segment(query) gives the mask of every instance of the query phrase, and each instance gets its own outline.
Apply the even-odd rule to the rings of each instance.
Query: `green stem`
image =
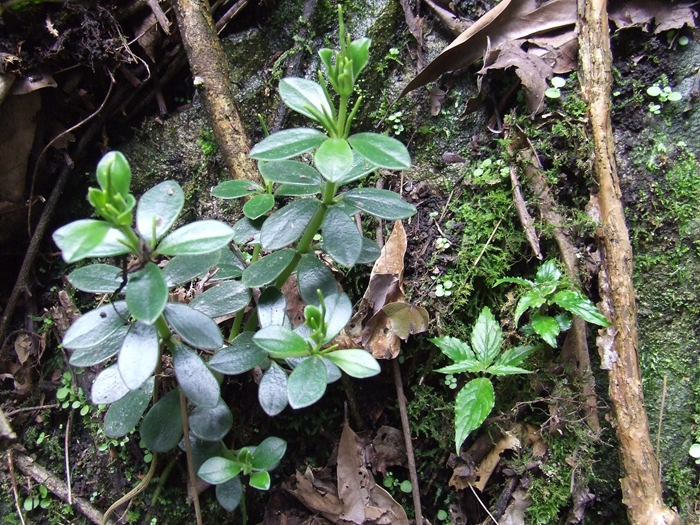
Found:
[[[246,501],[246,487],[244,484],[242,487],[242,495],[240,503],[240,507],[242,515],[242,525],[247,525],[248,519]]]
[[[135,253],[140,255],[140,242],[139,238],[134,231],[130,226],[124,226],[117,228],[127,237],[129,244],[129,248]]]
[[[237,312],[232,326],[229,335],[229,341],[232,341],[240,332],[241,327],[244,316],[244,309]]]
[[[346,126],[347,109],[349,97],[348,95],[341,95],[340,100],[338,111],[338,118],[336,126],[336,134],[339,136],[336,138],[347,138],[347,135],[341,135],[339,134],[344,133]]]

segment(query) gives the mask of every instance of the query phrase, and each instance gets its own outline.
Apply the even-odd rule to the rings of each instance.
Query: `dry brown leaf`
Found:
[[[499,525],[525,525],[525,515],[527,510],[531,504],[531,501],[525,489],[519,488],[512,494],[512,501],[505,511],[503,515],[499,520]]]
[[[394,302],[385,305],[382,310],[388,316],[391,329],[400,339],[406,341],[410,335],[424,332],[428,329],[429,315],[427,311],[424,307],[414,305],[403,302]]]
[[[698,1],[689,1],[672,3],[668,0],[610,0],[608,8],[608,17],[620,29],[632,27],[642,27],[646,32],[654,21],[654,35],[667,30],[680,28],[685,25],[696,27],[695,18],[698,12],[693,8],[698,5]]]
[[[387,472],[387,467],[396,466],[403,466],[406,462],[406,456],[405,441],[402,432],[396,428],[387,426],[383,426],[378,429],[376,437],[372,440],[372,447],[368,448],[372,465],[373,474],[379,473],[383,475]]]
[[[521,446],[521,441],[512,433],[506,432],[489,453],[481,462],[477,468],[472,485],[477,489],[482,492],[495,469],[500,461],[502,453],[506,450],[518,450]]]
[[[27,360],[31,355],[32,349],[32,337],[28,334],[22,333],[17,336],[14,343],[14,349],[20,363],[20,364],[24,365]]]

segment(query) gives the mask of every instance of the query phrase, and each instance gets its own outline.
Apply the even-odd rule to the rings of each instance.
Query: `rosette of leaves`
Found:
[[[575,315],[592,324],[606,328],[610,323],[589,299],[580,292],[570,288],[569,284],[562,280],[562,274],[554,260],[548,260],[539,267],[534,281],[521,278],[504,278],[497,280],[494,286],[504,283],[513,283],[521,286],[524,290],[519,298],[515,311],[514,322],[516,326],[523,313],[529,311],[529,323],[521,328],[527,333],[536,333],[548,344],[552,347],[557,347],[557,338],[560,333],[569,329],[572,321],[571,315]],[[565,311],[550,315],[549,308],[556,305]]]
[[[484,307],[473,328],[470,339],[471,345],[457,338],[447,336],[429,339],[454,363],[436,370],[440,373],[453,375],[461,373],[467,373],[479,376],[467,382],[458,392],[455,402],[455,442],[457,455],[462,444],[473,430],[478,429],[490,413],[495,404],[495,394],[491,377],[531,373],[520,366],[536,347],[524,346],[502,350],[503,340],[502,329],[488,307]]]

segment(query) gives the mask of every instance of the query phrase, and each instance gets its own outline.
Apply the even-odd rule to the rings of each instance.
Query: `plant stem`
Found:
[[[244,484],[242,487],[242,495],[240,503],[240,507],[242,516],[242,525],[247,525],[248,519],[246,501],[246,487]]]
[[[177,462],[177,455],[175,455],[166,466],[163,471],[159,478],[158,483],[153,493],[149,507],[149,511],[146,516],[144,523],[150,523],[151,521],[152,515],[150,511],[154,508],[161,493],[169,477],[169,476]]]
[[[184,440],[187,462],[189,483],[192,493],[192,497],[194,505],[197,525],[203,525],[202,517],[198,494],[192,454],[192,449],[189,434],[187,407],[187,400],[184,392],[180,389],[180,402]]]

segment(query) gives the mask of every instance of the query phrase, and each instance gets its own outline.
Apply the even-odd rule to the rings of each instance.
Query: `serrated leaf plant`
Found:
[[[57,229],[53,237],[67,263],[98,259],[69,273],[68,281],[80,291],[106,295],[100,306],[82,316],[66,332],[62,345],[71,350],[70,365],[82,367],[104,366],[92,385],[92,402],[109,405],[105,418],[105,435],[119,438],[138,426],[145,445],[156,454],[183,447],[191,464],[196,460],[199,477],[216,485],[217,499],[230,512],[238,506],[244,491],[238,474],[245,474],[251,487],[266,491],[270,484],[270,474],[286,451],[286,441],[270,436],[257,446],[227,448],[222,441],[232,428],[233,414],[220,392],[223,376],[243,374],[259,366],[263,373],[257,394],[263,411],[273,417],[288,406],[296,410],[314,404],[343,372],[359,379],[379,374],[380,365],[365,349],[341,349],[333,342],[352,316],[352,304],[329,269],[315,254],[321,251],[342,268],[373,262],[381,252],[375,242],[364,237],[351,217],[359,212],[394,221],[412,216],[416,209],[389,190],[345,187],[377,169],[403,170],[411,166],[407,149],[395,139],[372,133],[349,133],[361,105],[361,96],[350,105],[356,80],[368,63],[370,40],[365,38],[353,41],[345,33],[340,7],[340,51],[320,50],[324,70],[315,81],[298,78],[282,79],[279,89],[283,102],[291,109],[311,119],[317,127],[287,129],[267,136],[249,152],[258,162],[264,185],[248,181],[227,181],[214,188],[213,195],[223,198],[244,198],[243,218],[231,226],[217,220],[201,220],[174,228],[184,205],[184,192],[175,181],[166,181],[150,189],[138,201],[130,192],[131,168],[121,152],[109,152],[97,167],[98,188],[91,188],[87,197],[100,219],[79,220]],[[299,293],[305,304],[303,323],[294,327],[287,313],[287,301],[281,287],[295,274]],[[171,290],[207,275],[207,289],[187,304],[175,301]],[[158,398],[162,363],[172,367],[175,386]],[[215,320],[234,317],[226,339]],[[249,263],[244,263],[246,250],[252,250]]]
[[[516,327],[519,320],[524,313],[529,311],[529,323],[521,328],[526,332],[533,332],[540,336],[550,347],[557,348],[557,336],[571,327],[572,315],[578,316],[585,321],[598,326],[607,327],[610,323],[591,301],[580,292],[576,290],[572,290],[569,284],[562,279],[562,273],[557,267],[555,260],[548,260],[538,268],[534,281],[521,278],[503,278],[496,281],[495,286],[505,283],[520,285],[523,290],[516,306],[514,320]],[[548,313],[553,306],[557,306],[563,310],[552,315]]]
[[[502,350],[503,340],[502,329],[488,307],[484,307],[473,328],[470,339],[471,345],[457,338],[448,336],[430,339],[453,363],[435,371],[451,375],[466,373],[478,376],[465,383],[458,393],[455,401],[455,443],[457,453],[469,434],[480,427],[495,405],[495,394],[491,377],[531,373],[520,366],[534,350],[535,346],[523,346]]]

